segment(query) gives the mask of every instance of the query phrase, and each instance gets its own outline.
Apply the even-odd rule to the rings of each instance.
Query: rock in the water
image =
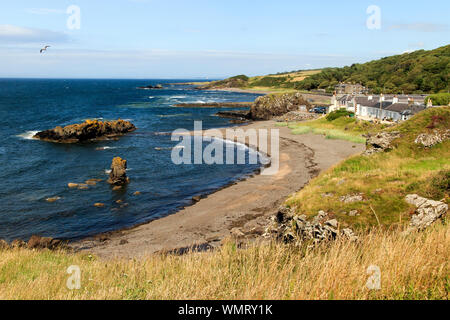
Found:
[[[34,138],[50,142],[65,143],[73,143],[90,141],[103,139],[105,138],[119,136],[136,130],[136,127],[130,122],[119,119],[115,121],[106,121],[104,122],[96,120],[86,120],[85,123],[69,125],[63,128],[59,126],[55,128],[37,133]]]
[[[96,203],[95,202],[94,207],[101,208],[105,207],[105,204],[101,203]]]
[[[367,140],[366,143],[366,148],[365,155],[369,155],[378,152],[385,152],[389,151],[393,149],[392,141],[400,137],[400,132],[396,131],[391,132],[381,132],[374,134],[370,134],[366,135]]]
[[[416,212],[412,216],[410,224],[410,228],[419,230],[423,230],[432,224],[437,220],[443,216],[448,210],[448,205],[440,201],[436,201],[421,197],[415,194],[406,196],[406,202],[413,205],[417,207]]]
[[[78,188],[79,184],[75,183],[68,183],[68,187],[71,188]]]
[[[111,171],[109,176],[108,183],[116,186],[121,186],[126,184],[130,181],[126,174],[127,165],[127,161],[119,157],[115,157],[112,161],[111,167]]]
[[[61,199],[60,197],[49,197],[51,198],[47,198],[46,201],[50,203],[56,202],[57,201]]]
[[[42,237],[34,235],[29,239],[27,246],[30,249],[54,249],[61,245],[61,241],[57,239],[54,239],[50,237]]]
[[[421,134],[416,138],[415,143],[421,145],[426,148],[430,148],[437,144],[441,143],[450,138],[450,129],[446,129],[448,130],[433,130],[433,132],[429,133],[423,133]]]
[[[255,120],[269,120],[275,117],[283,115],[291,111],[298,111],[301,106],[310,106],[309,102],[299,93],[288,93],[284,94],[273,94],[257,98],[251,108],[250,113],[251,118]]]

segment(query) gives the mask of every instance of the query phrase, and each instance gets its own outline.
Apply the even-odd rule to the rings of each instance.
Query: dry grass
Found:
[[[191,254],[183,256],[153,256],[146,259],[132,260],[101,261],[87,255],[31,251],[22,249],[17,249],[0,252],[0,299],[448,299],[450,284],[448,265],[450,250],[450,226],[440,224],[425,232],[402,236],[399,232],[372,231],[362,236],[359,243],[339,241],[313,249],[294,248],[277,244],[266,244],[239,251],[231,241],[217,252]],[[67,275],[65,270],[71,265],[78,265],[82,271],[81,289],[72,291],[66,288]],[[381,273],[381,290],[370,290],[365,287],[368,279],[367,268],[371,265],[379,266]]]

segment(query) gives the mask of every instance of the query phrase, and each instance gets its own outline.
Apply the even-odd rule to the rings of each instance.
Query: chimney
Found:
[[[396,94],[393,99],[393,104],[394,104],[399,102],[398,96]]]

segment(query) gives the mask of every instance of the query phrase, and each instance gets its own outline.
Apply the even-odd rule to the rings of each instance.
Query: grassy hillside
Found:
[[[373,90],[374,93],[431,93],[446,92],[450,89],[449,85],[450,81],[450,44],[430,51],[421,50],[410,53],[388,57],[362,64],[354,64],[350,66],[342,68],[330,68],[324,69],[319,73],[314,75],[295,85],[296,89],[308,90],[320,88],[332,92],[335,85],[341,82],[360,83]]]
[[[260,91],[290,92],[295,91],[294,87],[296,83],[302,81],[312,75],[319,73],[321,70],[307,70],[305,71],[296,71],[282,74],[262,76],[248,77],[244,75],[240,75],[225,79],[226,80],[215,81],[199,86],[206,89],[223,88],[238,88],[247,90]]]
[[[394,141],[396,148],[390,152],[374,154],[370,156],[359,155],[348,159],[315,179],[302,190],[290,198],[287,203],[292,207],[296,207],[297,213],[312,216],[321,210],[334,214],[339,220],[352,227],[361,228],[378,225],[378,218],[382,226],[386,227],[401,226],[409,221],[409,214],[412,209],[404,200],[406,194],[416,194],[436,200],[443,200],[449,203],[450,183],[450,141],[448,140],[429,149],[424,149],[413,142],[421,132],[428,132],[432,130],[426,128],[445,129],[450,128],[450,107],[428,109],[418,114],[411,119],[396,126],[383,129],[389,131],[401,131],[402,137]],[[318,130],[332,130],[336,136],[331,138],[351,137],[363,138],[361,134],[372,131],[377,131],[375,125],[369,125],[355,119],[339,118],[330,122],[323,118],[315,121],[290,125],[294,132],[301,134],[308,131],[302,128],[312,128]],[[364,196],[364,201],[348,204],[340,201],[340,197],[361,192]],[[353,210],[358,210],[358,216],[351,216],[347,213]]]
[[[448,92],[450,80],[450,45],[429,51],[421,50],[410,53],[388,57],[362,64],[355,64],[341,68],[327,68],[319,70],[311,70],[297,71],[264,76],[250,77],[242,75],[206,84],[204,88],[237,88],[266,91],[305,91],[321,89],[332,94],[335,85],[341,82],[352,83],[359,83],[371,89],[375,93],[431,93]]]

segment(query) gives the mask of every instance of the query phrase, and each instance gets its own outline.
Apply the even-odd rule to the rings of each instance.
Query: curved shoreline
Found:
[[[165,217],[127,229],[109,233],[72,243],[72,247],[78,251],[89,251],[103,258],[131,258],[140,257],[162,251],[184,252],[189,247],[205,248],[219,246],[222,240],[227,237],[238,228],[251,238],[262,234],[270,216],[276,213],[278,208],[290,194],[299,190],[321,171],[330,167],[351,155],[361,152],[365,146],[345,141],[325,139],[323,136],[311,134],[301,135],[293,135],[288,128],[275,126],[274,121],[261,121],[238,127],[242,129],[280,129],[280,165],[278,173],[272,176],[254,175],[221,188],[195,203]],[[246,143],[248,147],[260,152],[253,146]],[[218,129],[223,132],[227,129]]]

